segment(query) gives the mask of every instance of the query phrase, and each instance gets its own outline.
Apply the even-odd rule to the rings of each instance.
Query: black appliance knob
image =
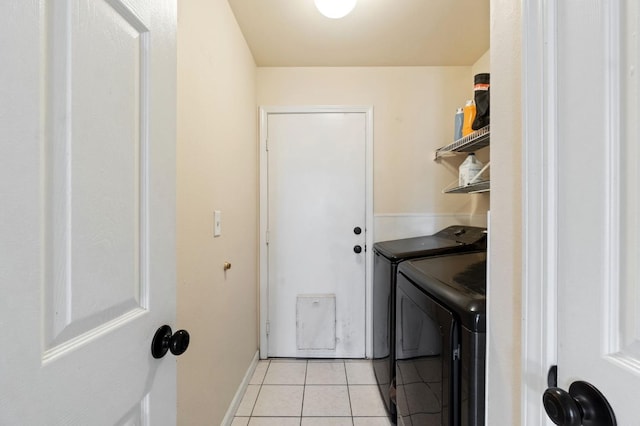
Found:
[[[152,341],[151,348],[152,356],[157,359],[164,357],[168,351],[177,356],[183,354],[188,348],[190,340],[190,334],[185,330],[178,330],[174,335],[172,332],[171,327],[167,325],[162,325],[156,332]]]
[[[612,409],[605,397],[592,385],[583,381],[576,381],[571,384],[568,392],[556,387],[548,388],[543,395],[543,404],[546,412],[549,417],[556,425],[563,426],[618,426]]]
[[[354,234],[359,235],[360,235],[362,231],[360,227],[355,227],[353,230]]]
[[[362,247],[360,245],[356,245],[355,247],[354,245],[353,251],[357,254],[361,253],[362,251]]]

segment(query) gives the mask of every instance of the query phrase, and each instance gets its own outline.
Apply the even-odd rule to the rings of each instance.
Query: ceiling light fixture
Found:
[[[317,9],[325,16],[329,18],[336,19],[342,18],[351,12],[355,7],[357,0],[314,0]]]

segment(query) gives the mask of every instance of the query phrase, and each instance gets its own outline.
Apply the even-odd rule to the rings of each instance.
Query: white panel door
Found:
[[[268,167],[268,357],[365,357],[365,192],[366,113],[321,112],[317,113],[268,113],[267,123]],[[360,233],[353,232],[357,226],[361,229]]]
[[[609,401],[621,426],[639,425],[637,404],[640,399],[640,220],[640,121],[639,65],[640,53],[637,35],[640,30],[640,10],[637,0],[589,1],[557,1],[557,177],[557,194],[558,366],[558,386],[566,390],[574,381],[586,381],[598,388]]]
[[[175,41],[176,9],[175,0],[74,0],[36,1],[8,0],[0,6],[0,50],[3,60],[0,69],[0,196],[0,323],[5,343],[0,358],[0,425],[174,425],[176,420],[175,358],[171,355],[156,361],[149,351],[154,331],[163,324],[175,325]]]

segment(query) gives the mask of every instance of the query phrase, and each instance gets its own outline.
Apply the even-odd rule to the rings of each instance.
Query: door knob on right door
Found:
[[[543,395],[543,403],[546,412],[549,417],[556,425],[563,426],[617,426],[615,416],[611,407],[606,399],[599,390],[589,383],[582,381],[576,381],[571,384],[568,392],[556,387],[548,388]]]

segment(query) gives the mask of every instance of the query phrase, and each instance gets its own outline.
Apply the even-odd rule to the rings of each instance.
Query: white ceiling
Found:
[[[258,66],[438,66],[471,65],[489,49],[489,0],[359,0],[353,12],[345,18],[336,20],[326,18],[317,11],[313,0],[228,0]]]

